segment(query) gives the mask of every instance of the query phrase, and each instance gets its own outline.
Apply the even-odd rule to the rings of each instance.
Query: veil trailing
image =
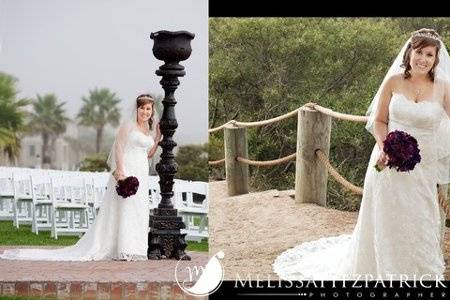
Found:
[[[125,112],[124,117],[122,122],[118,128],[115,139],[112,145],[107,161],[111,173],[115,171],[118,168],[124,171],[123,164],[123,155],[129,135],[132,130],[139,130],[137,126],[137,105],[136,101],[130,101],[129,107],[124,110]],[[153,121],[152,128],[150,128],[150,135],[155,139],[157,134],[156,127],[159,122],[159,114],[157,110],[156,100],[154,100],[153,111],[154,109],[153,117]]]
[[[438,184],[446,184],[450,183],[450,117],[444,109],[445,101],[450,105],[450,56],[443,42],[439,38],[440,46],[438,57],[439,61],[435,69],[435,76],[433,92],[433,98],[429,101],[437,102],[441,105],[442,109],[441,117],[435,130],[435,136],[437,148],[438,168]],[[388,79],[397,74],[403,73],[404,68],[401,66],[405,52],[412,38],[409,38],[403,46],[384,78],[367,111],[368,120],[365,127],[372,134],[374,134],[374,122],[382,90]],[[443,96],[446,95],[447,99]]]

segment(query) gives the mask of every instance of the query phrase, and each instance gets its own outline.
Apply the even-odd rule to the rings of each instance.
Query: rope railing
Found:
[[[363,191],[363,189],[359,187],[354,185],[345,179],[331,164],[329,160],[325,154],[321,149],[317,149],[315,152],[319,159],[324,165],[327,169],[328,171],[336,180],[338,182],[346,188],[356,194],[361,195],[362,195]]]
[[[225,162],[225,158],[222,159],[214,161],[208,161],[208,164],[211,165],[219,165],[224,163]]]
[[[240,122],[235,120],[231,120],[226,123],[222,125],[208,130],[209,133],[213,133],[221,130],[228,125],[238,126],[243,127],[254,127],[266,125],[274,123],[291,117],[297,114],[299,110],[305,107],[325,114],[338,119],[357,122],[367,122],[368,118],[367,116],[361,116],[346,114],[334,111],[328,108],[323,107],[313,102],[310,102],[305,104],[299,108],[292,111],[286,114],[266,120],[261,121],[249,122]],[[259,164],[255,161],[251,161],[250,165],[258,165],[263,166],[265,163]],[[223,162],[217,163],[210,161],[209,165],[219,165]]]
[[[230,124],[234,124],[235,120],[231,120],[226,123],[220,126],[214,128],[208,129],[208,133],[213,133],[221,130],[226,127],[226,126]]]
[[[226,126],[231,124],[235,126],[246,127],[256,127],[271,124],[291,117],[295,115],[297,115],[297,113],[299,109],[296,109],[292,111],[283,115],[269,119],[261,121],[249,122],[242,122],[234,120],[231,120],[224,124],[218,127],[210,129],[207,131],[210,133],[216,132],[226,127]]]
[[[256,166],[271,166],[287,162],[296,158],[296,153],[294,153],[285,157],[273,160],[265,161],[259,161],[251,160],[241,157],[237,157],[236,160],[242,163],[245,163],[249,165]]]
[[[313,102],[305,104],[301,107],[286,114],[273,118],[267,120],[251,122],[240,122],[232,120],[218,127],[207,130],[210,133],[216,132],[231,124],[237,127],[253,127],[266,125],[280,121],[296,115],[299,110],[307,108],[309,110],[316,111],[337,119],[355,122],[365,123],[369,120],[367,116],[354,115],[337,112],[325,107],[323,107]],[[363,195],[363,188],[356,186],[347,180],[333,167],[325,154],[321,149],[317,149],[315,152],[319,160],[324,165],[331,176],[336,179],[337,182],[352,192],[358,195]],[[254,166],[271,166],[287,162],[296,158],[296,153],[295,153],[285,157],[268,161],[256,161],[241,157],[235,157],[236,160],[242,163]],[[446,196],[439,190],[438,197],[438,201],[440,206],[445,212],[448,219],[450,219],[450,210]],[[215,161],[208,161],[209,165],[218,165],[224,163],[226,159],[222,159]]]
[[[305,106],[320,112],[335,118],[343,120],[358,122],[366,123],[368,121],[368,117],[366,116],[362,116],[347,114],[336,112],[328,108],[323,107],[315,103],[308,103],[303,106]]]
[[[244,127],[254,127],[266,125],[280,121],[291,117],[297,114],[299,110],[306,107],[317,111],[333,117],[338,119],[351,121],[358,122],[367,122],[368,118],[367,116],[354,115],[341,113],[328,108],[323,107],[314,102],[310,102],[305,104],[299,108],[294,110],[290,112],[267,120],[250,122],[242,122],[234,120],[230,120],[222,125],[208,130],[208,133],[213,133],[223,129],[228,125],[232,124],[232,125]]]

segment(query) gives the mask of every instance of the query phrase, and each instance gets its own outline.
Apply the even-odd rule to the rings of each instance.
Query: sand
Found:
[[[294,190],[284,191],[271,190],[232,197],[227,197],[225,181],[209,182],[209,197],[210,201],[209,214],[209,240],[210,254],[214,254],[221,250],[225,253],[223,261],[226,280],[242,279],[246,278],[268,280],[278,280],[278,276],[272,271],[272,264],[280,253],[303,242],[315,240],[319,238],[338,235],[352,232],[357,220],[357,212],[346,212],[311,204],[297,204],[292,197]],[[444,257],[448,259],[450,251],[450,231],[447,227],[446,236],[446,249]],[[446,280],[450,279],[450,269],[448,263],[445,275]]]

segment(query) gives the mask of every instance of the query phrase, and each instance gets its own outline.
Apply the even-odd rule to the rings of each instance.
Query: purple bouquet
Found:
[[[412,136],[405,132],[397,130],[389,133],[383,143],[383,150],[388,156],[388,161],[387,165],[390,168],[395,168],[401,172],[410,171],[414,169],[415,165],[421,161],[420,151],[417,140]],[[375,166],[378,171],[381,171],[378,165]]]
[[[137,178],[133,176],[130,176],[126,178],[117,182],[116,188],[117,194],[123,197],[124,198],[126,198],[133,195],[137,192],[139,186],[139,182]]]

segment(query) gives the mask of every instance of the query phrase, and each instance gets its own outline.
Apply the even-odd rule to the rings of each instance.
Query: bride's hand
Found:
[[[122,180],[126,178],[123,172],[122,171],[118,171],[117,168],[113,173],[113,175],[116,180],[117,181]]]
[[[380,166],[385,167],[388,163],[389,158],[387,154],[383,151],[381,151],[377,163]]]
[[[161,138],[160,123],[157,123],[156,128],[156,134],[157,132],[156,137],[156,142],[158,142],[162,139]]]

